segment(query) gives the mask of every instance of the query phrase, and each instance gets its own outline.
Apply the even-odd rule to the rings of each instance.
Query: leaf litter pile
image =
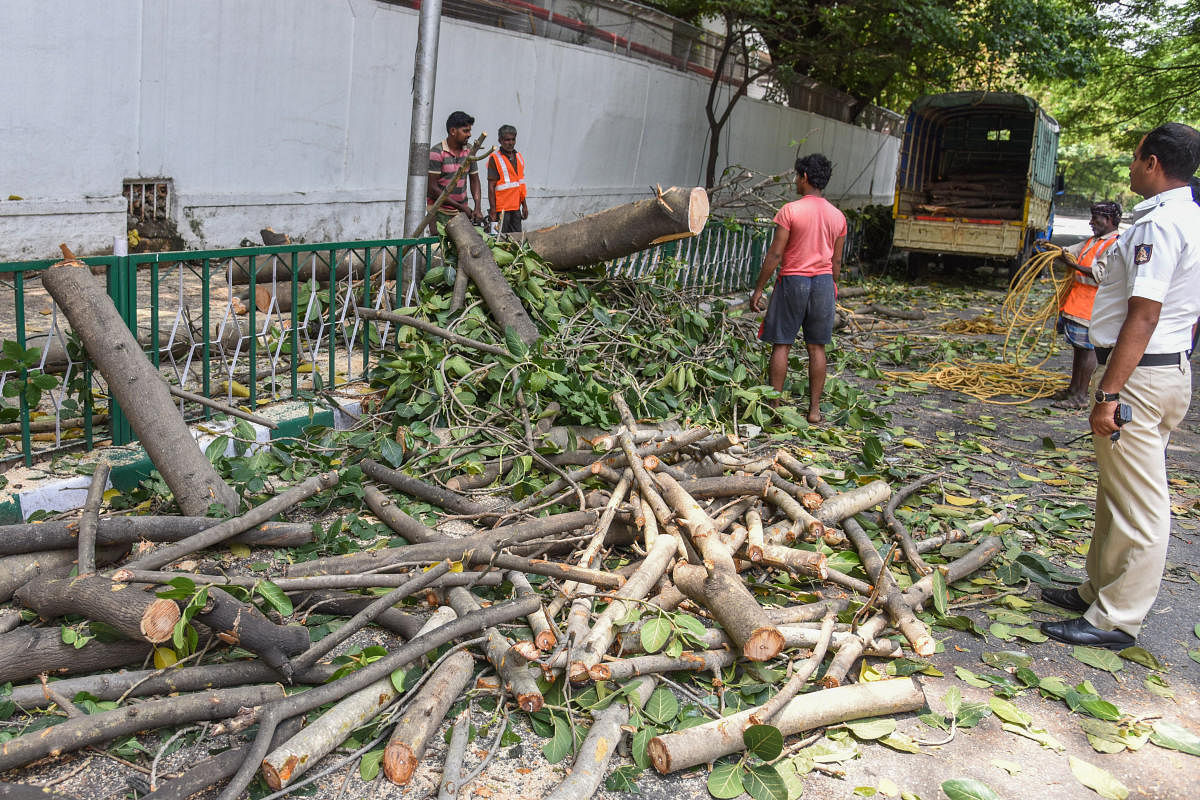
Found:
[[[330,772],[418,788],[417,796],[491,795],[478,777],[502,749],[517,744],[512,718],[525,716],[548,762],[570,768],[546,796],[564,798],[636,791],[646,769],[668,774],[701,766],[713,797],[796,798],[810,779],[835,777],[876,744],[902,753],[928,753],[986,720],[1057,755],[1065,746],[1025,709],[1039,695],[1050,713],[1069,709],[1098,755],[1156,746],[1200,756],[1200,737],[1176,722],[1123,712],[1091,682],[1039,674],[1019,645],[1045,641],[1031,613],[1062,613],[1026,596],[1031,585],[1079,581],[1059,566],[1080,567],[1092,494],[1084,452],[1011,430],[979,403],[949,410],[921,384],[875,383],[888,367],[988,355],[995,342],[892,321],[851,327],[832,349],[823,426],[813,426],[760,380],[766,365],[752,319],[720,299],[672,286],[667,275],[636,282],[553,272],[530,253],[493,246],[493,256],[538,328],[534,342],[498,327],[474,292],[455,302],[453,266],[433,268],[424,279],[421,305],[379,319],[388,346],[372,373],[373,395],[352,430],[313,429],[258,450],[244,425],[207,451],[249,511],[230,520],[169,518],[170,492],[157,477],[107,503],[153,516],[109,514],[0,530],[11,606],[0,641],[5,726],[0,761],[10,782],[44,758],[55,766],[37,779],[67,797],[83,751],[121,759],[137,797],[304,795]],[[983,652],[979,667],[953,666],[956,684],[930,704],[917,676],[944,677],[941,640],[957,632],[1012,644]],[[1130,661],[1146,669],[1145,688],[1167,703],[1173,696],[1166,663],[1142,647],[1119,653],[1074,647],[1080,663],[1114,676]],[[1099,764],[1069,754],[1069,772],[1102,798],[1125,798],[1130,790]],[[874,282],[869,299],[953,308],[964,299]],[[952,800],[1001,796],[966,767],[939,785]],[[94,526],[99,572],[74,577],[77,530]],[[450,722],[445,755],[431,782],[413,783],[445,721]],[[1196,516],[1196,484],[1191,477],[1174,480],[1179,515]],[[887,778],[841,794],[918,797]],[[1016,775],[1021,764],[997,758],[991,766]],[[198,756],[164,765],[185,746]],[[317,522],[265,522],[282,514]]]

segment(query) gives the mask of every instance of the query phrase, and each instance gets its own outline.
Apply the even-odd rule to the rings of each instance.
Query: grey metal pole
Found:
[[[417,46],[414,61],[413,99],[409,149],[409,161],[404,220],[404,231],[407,236],[418,236],[422,232],[416,229],[426,213],[426,185],[436,78],[442,0],[421,0]],[[417,251],[410,251],[407,273],[411,278],[405,294],[407,303],[411,301],[420,278]]]

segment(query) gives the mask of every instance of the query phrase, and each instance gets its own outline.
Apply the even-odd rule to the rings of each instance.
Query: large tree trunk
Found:
[[[479,233],[462,213],[454,216],[446,226],[447,233],[454,242],[458,251],[458,267],[463,269],[477,286],[497,324],[502,328],[513,328],[521,341],[528,345],[537,341],[540,335],[537,327],[500,271],[490,250]]]
[[[189,431],[159,373],[147,359],[102,286],[81,263],[72,260],[52,267],[43,274],[43,284],[66,316],[127,417],[134,431],[155,466],[162,475],[184,514],[203,517],[214,502],[223,505],[232,513],[240,507],[237,493],[221,479]]]
[[[703,230],[709,216],[709,202],[707,193],[703,188],[671,187],[655,197],[621,205],[575,221],[530,232],[516,238],[522,240],[554,267],[563,269],[598,263],[637,252],[659,243],[696,235]]]

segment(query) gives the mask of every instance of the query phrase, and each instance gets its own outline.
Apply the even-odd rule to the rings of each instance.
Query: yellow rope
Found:
[[[942,327],[949,332],[1006,332],[1001,363],[976,362],[963,359],[937,363],[924,372],[885,372],[890,379],[927,383],[939,388],[961,392],[984,402],[1015,405],[1051,395],[1065,383],[1063,375],[1040,369],[1050,355],[1032,365],[1026,365],[1049,335],[1049,354],[1054,352],[1053,322],[1058,316],[1061,296],[1070,288],[1073,277],[1069,271],[1064,275],[1056,276],[1053,271],[1053,263],[1062,253],[1062,249],[1049,244],[1046,249],[1027,260],[1013,277],[1001,309],[1002,328],[989,320],[971,320],[958,331],[948,325]],[[1053,290],[1043,299],[1036,299],[1034,290],[1048,282]],[[964,330],[969,325],[986,329],[985,322],[1000,330]],[[1002,396],[1016,397],[1010,400],[996,400]]]

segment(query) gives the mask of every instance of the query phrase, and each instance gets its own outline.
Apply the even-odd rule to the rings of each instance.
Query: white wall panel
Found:
[[[125,225],[117,200],[124,178],[165,177],[174,179],[178,226],[189,246],[232,246],[269,224],[310,241],[401,236],[417,12],[370,0],[11,0],[0,4],[0,144],[6,156],[0,195],[18,194],[41,205],[0,205],[0,230],[24,232],[0,239],[0,258],[52,257],[62,224],[49,225],[38,210],[69,215],[80,231],[77,246],[84,252],[105,252]],[[529,167],[531,225],[548,224],[644,196],[650,186],[702,182],[707,135],[705,79],[613,54],[444,18],[442,25],[432,141],[442,139],[445,117],[455,109],[467,110],[494,145],[499,124],[514,123]],[[762,101],[743,98],[728,125],[718,169],[734,162],[759,171],[785,172],[799,152],[824,151],[837,164],[829,194],[847,205],[889,201],[899,140]]]

